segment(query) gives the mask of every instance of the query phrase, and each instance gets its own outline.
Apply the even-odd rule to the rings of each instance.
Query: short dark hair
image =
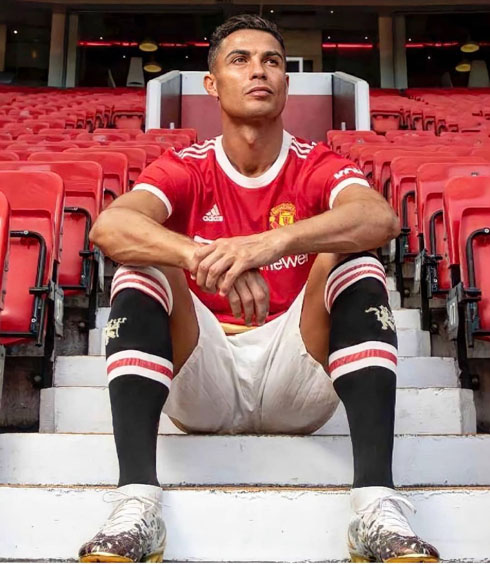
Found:
[[[269,33],[275,37],[280,44],[284,55],[286,51],[283,38],[276,24],[257,15],[247,14],[243,14],[231,17],[227,20],[214,31],[210,41],[210,47],[208,55],[208,67],[211,72],[214,65],[221,42],[228,36],[236,31],[249,29],[263,31]]]

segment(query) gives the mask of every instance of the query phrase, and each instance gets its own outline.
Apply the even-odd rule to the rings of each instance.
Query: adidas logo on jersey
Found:
[[[223,221],[223,217],[220,213],[217,205],[216,204],[202,217],[203,221],[208,222],[221,222]]]

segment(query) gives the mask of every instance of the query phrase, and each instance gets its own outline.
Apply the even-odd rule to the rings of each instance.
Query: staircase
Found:
[[[333,418],[312,436],[206,436],[182,434],[165,415],[161,419],[157,468],[164,491],[164,514],[169,533],[165,561],[246,562],[328,562],[348,559],[345,539],[349,513],[349,485],[352,479],[352,455],[345,412],[340,405]],[[117,467],[105,373],[102,332],[109,309],[100,308],[89,341],[89,356],[57,357],[53,388],[41,391],[40,434],[2,434],[0,442],[0,560],[61,561],[75,560],[79,546],[94,534],[111,509],[103,500],[103,493],[116,485]],[[399,295],[392,290],[390,297],[398,328],[400,352],[394,466],[395,483],[402,488],[419,511],[411,520],[417,533],[438,547],[444,560],[482,561],[490,559],[490,536],[487,516],[490,500],[490,435],[476,435],[476,419],[472,391],[460,389],[455,359],[430,357],[430,334],[421,331],[418,310],[399,309]]]

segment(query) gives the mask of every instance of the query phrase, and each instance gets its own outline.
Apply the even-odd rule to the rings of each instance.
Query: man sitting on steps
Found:
[[[114,496],[119,502],[96,536],[80,548],[80,561],[129,562],[162,560],[166,535],[162,512],[162,493],[156,473],[157,432],[162,408],[180,428],[190,433],[307,434],[319,429],[332,415],[340,398],[347,412],[354,456],[354,481],[351,496],[353,515],[348,531],[348,547],[353,561],[438,562],[437,550],[414,534],[402,510],[412,505],[393,489],[392,462],[396,386],[397,336],[389,304],[384,270],[374,251],[399,233],[398,220],[385,200],[373,190],[355,164],[330,151],[326,145],[304,142],[284,131],[281,117],[288,93],[284,42],[275,25],[255,15],[232,17],[215,31],[211,43],[205,89],[220,105],[223,135],[177,152],[168,151],[143,172],[132,192],[117,199],[96,221],[90,239],[121,266],[113,279],[106,357],[114,433],[120,469],[119,487]]]

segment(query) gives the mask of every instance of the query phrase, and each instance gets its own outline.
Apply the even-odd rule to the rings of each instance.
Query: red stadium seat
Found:
[[[108,130],[103,133],[98,133],[94,132],[92,135],[92,139],[106,145],[114,141],[131,141],[131,136],[127,133],[122,132],[112,129],[114,130]]]
[[[122,153],[128,157],[128,188],[131,188],[138,177],[146,166],[146,154],[144,150],[140,148],[130,147],[114,147],[111,143],[111,147],[98,147],[96,151],[105,151]],[[76,153],[90,151],[90,149],[69,149],[67,153]]]
[[[0,192],[0,312],[4,309],[7,279],[8,266],[10,243],[10,206],[6,197],[3,193]],[[0,317],[0,330],[1,328],[1,315]]]
[[[165,144],[170,147],[174,147],[178,151],[182,150],[190,145],[190,140],[189,136],[181,134],[147,134],[141,134],[136,137],[136,141],[151,142],[149,143],[156,142],[160,144]]]
[[[64,193],[63,182],[58,175],[47,172],[0,171],[0,190],[7,198],[11,207],[10,256],[5,306],[1,316],[0,341],[3,345],[34,340],[39,345],[43,345],[46,332],[47,310],[47,303],[56,287],[56,273],[55,262],[60,249],[61,225],[64,203]]]
[[[0,163],[0,171],[13,170],[32,172],[52,172],[58,174],[63,180],[65,191],[64,223],[63,232],[63,250],[59,272],[59,284],[63,289],[66,295],[82,292],[89,294],[94,285],[95,261],[99,260],[88,237],[91,227],[102,210],[103,192],[102,188],[103,172],[101,165],[93,162],[65,161],[53,162],[28,162]]]
[[[11,123],[13,124],[8,124],[3,127],[0,131],[10,134],[14,141],[19,135],[26,134],[31,134],[33,133],[32,129],[23,126],[16,123]]]
[[[459,269],[461,282],[452,289],[448,299],[449,323],[449,331],[454,335],[458,328],[458,321],[454,310],[465,308],[468,345],[472,346],[474,337],[490,340],[490,176],[476,176],[478,177],[452,178],[446,184],[443,197],[444,219],[448,239],[449,257],[451,265],[459,265]]]
[[[22,134],[17,137],[17,142],[27,143],[33,145],[37,145],[47,141],[48,142],[62,142],[67,141],[70,139],[68,135],[62,134],[51,134],[47,133],[45,134],[39,133],[37,134]]]
[[[197,130],[192,128],[178,128],[174,129],[166,128],[152,128],[145,133],[150,134],[183,134],[188,136],[191,144],[197,143]],[[368,132],[356,132],[359,133],[370,133]]]
[[[391,142],[404,142],[410,139],[413,139],[427,143],[434,141],[436,141],[436,137],[434,131],[420,131],[422,130],[414,131],[409,130],[407,131],[394,130],[386,132],[386,138]]]
[[[140,148],[144,150],[146,154],[146,167],[150,164],[155,160],[160,157],[162,152],[162,148],[157,144],[142,143],[135,141],[129,141],[127,142],[117,142],[111,143],[110,147],[115,149],[119,147],[131,147]]]
[[[0,161],[16,161],[20,160],[18,155],[15,152],[6,150],[0,150]]]
[[[43,152],[30,155],[28,161],[86,161],[97,162],[102,166],[103,172],[104,206],[106,206],[119,196],[127,191],[128,181],[128,158],[124,154],[106,151],[95,151],[86,151],[74,154],[69,152],[55,153]]]
[[[394,208],[401,220],[402,232],[400,239],[402,246],[401,260],[408,256],[414,256],[419,252],[419,247],[417,235],[418,231],[418,219],[416,204],[416,181],[419,167],[426,163],[434,163],[451,164],[455,162],[454,153],[437,154],[421,154],[396,157],[391,163],[393,202]],[[460,157],[456,161],[467,164],[477,163],[478,159],[471,157]]]
[[[25,120],[18,124],[30,129],[34,134],[37,134],[40,130],[45,128],[49,128],[50,125],[48,121],[41,121],[29,119],[25,119]],[[64,124],[60,126],[60,127],[64,127]]]
[[[490,176],[490,163],[481,162],[468,163],[475,157],[465,157],[464,162],[442,163],[428,163],[420,165],[417,170],[416,186],[417,224],[417,234],[421,251],[426,257],[426,266],[428,271],[427,286],[427,297],[431,298],[433,294],[447,293],[451,287],[451,278],[447,244],[443,220],[443,195],[446,182],[452,177],[475,176]]]
[[[9,145],[7,150],[17,153],[21,160],[27,160],[30,155],[39,152],[49,151],[54,152],[62,152],[70,148],[77,148],[76,144],[70,141],[60,142],[52,142],[46,141],[37,145],[31,145],[21,142]]]
[[[87,132],[80,129],[74,129],[52,128],[44,128],[39,131],[37,135],[64,135],[68,138],[74,140],[91,140],[91,134]]]
[[[7,141],[12,139],[13,138],[11,133],[5,132],[1,132],[0,130],[0,141]]]
[[[353,132],[359,134],[357,135],[351,134],[351,132],[335,131],[329,131],[327,137],[329,144],[333,151],[343,154],[341,149],[342,145],[347,144],[351,145],[357,143],[361,144],[374,143],[386,143],[388,142],[384,136],[374,134],[374,132],[366,131]]]
[[[486,161],[490,161],[490,143],[489,145],[481,146],[481,148],[476,148],[472,150],[471,155],[485,160]]]
[[[117,133],[121,133],[129,135],[131,140],[135,140],[136,136],[142,133],[141,129],[129,128],[119,128],[115,129],[109,128],[97,128],[93,131],[93,135],[110,133],[109,134]]]
[[[390,165],[392,160],[399,156],[414,156],[418,155],[423,156],[429,154],[445,154],[459,156],[468,155],[471,151],[471,147],[467,146],[430,145],[423,145],[421,146],[407,147],[401,151],[398,149],[390,149],[389,146],[385,149],[378,150],[374,155],[373,160],[373,184],[388,200],[396,206],[396,197],[393,201],[390,197],[391,171]]]

